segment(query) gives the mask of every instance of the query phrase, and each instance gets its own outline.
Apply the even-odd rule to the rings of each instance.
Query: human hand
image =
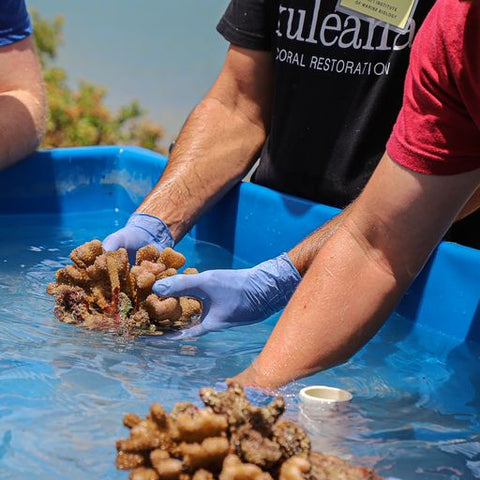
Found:
[[[128,220],[125,226],[105,238],[102,243],[103,247],[106,251],[113,251],[119,248],[125,248],[128,253],[130,264],[134,266],[135,262],[136,251],[145,245],[152,244],[160,250],[162,250],[167,247],[173,247],[174,241],[169,229],[165,223],[159,218],[149,214],[141,213],[133,213]]]
[[[177,297],[184,296],[197,298],[203,302],[202,323],[169,337],[177,339],[201,335],[210,331],[217,331],[236,326],[251,324],[262,321],[281,309],[286,305],[298,284],[301,278],[287,253],[283,253],[279,256],[247,269],[233,270],[211,270],[196,274],[170,276],[157,281],[152,289],[155,294],[162,297],[173,296]]]

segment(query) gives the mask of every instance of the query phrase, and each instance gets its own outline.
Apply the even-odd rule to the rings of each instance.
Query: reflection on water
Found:
[[[121,422],[124,413],[132,411],[145,416],[151,403],[159,402],[169,409],[178,401],[199,402],[197,391],[204,386],[217,384],[247,366],[264,344],[277,318],[273,317],[260,324],[207,335],[191,341],[170,341],[155,337],[144,337],[134,340],[84,330],[60,323],[53,317],[53,299],[44,292],[57,269],[69,262],[68,254],[74,247],[93,238],[102,238],[116,228],[114,220],[98,213],[57,217],[45,216],[0,216],[0,469],[2,479],[125,479],[127,475],[114,469],[115,440],[126,435]],[[478,344],[456,344],[449,338],[417,328],[400,318],[392,317],[376,338],[347,364],[284,387],[281,391],[287,402],[287,417],[302,424],[309,432],[316,449],[377,468],[384,475],[405,479],[480,479],[479,389],[480,351]],[[297,392],[308,383],[337,386],[352,392],[354,398],[348,404],[307,415],[298,408]],[[178,247],[187,256],[187,264],[201,269],[228,267],[232,261],[228,253],[212,245],[195,243],[187,236]],[[268,401],[269,397],[252,390],[249,394],[257,403]],[[240,268],[247,265],[235,258],[233,266]]]

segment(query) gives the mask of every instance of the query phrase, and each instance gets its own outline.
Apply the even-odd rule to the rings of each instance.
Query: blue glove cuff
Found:
[[[281,283],[283,284],[284,300],[284,307],[296,289],[301,280],[301,276],[300,274],[294,265],[288,253],[285,252],[275,258],[278,264],[278,269],[280,273]]]
[[[153,215],[142,213],[133,213],[127,221],[127,225],[140,228],[153,237],[153,241],[165,247],[174,247],[174,240],[168,227],[161,219]]]
[[[274,288],[270,293],[274,293],[268,300],[269,311],[268,314],[272,314],[284,308],[290,299],[301,280],[301,276],[291,260],[288,254],[285,252],[280,255],[257,266],[264,272],[271,275],[274,284]]]

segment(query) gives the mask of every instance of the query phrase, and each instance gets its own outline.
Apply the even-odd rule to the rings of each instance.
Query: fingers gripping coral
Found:
[[[56,271],[56,280],[48,285],[47,292],[55,297],[56,304],[54,313],[63,322],[71,323],[91,329],[117,332],[123,334],[140,335],[145,334],[160,335],[169,330],[176,330],[193,326],[201,314],[201,303],[196,299],[184,297],[176,298],[161,298],[152,293],[152,285],[158,280],[166,276],[178,274],[178,269],[185,265],[185,257],[169,247],[160,252],[151,244],[138,250],[135,265],[130,268],[127,251],[122,248],[112,252],[105,252],[99,240],[93,240],[74,249],[69,256],[73,263]],[[196,269],[188,268],[184,274],[197,273]]]
[[[381,480],[371,468],[351,466],[339,458],[310,451],[310,439],[301,427],[291,422],[279,419],[284,407],[284,399],[278,398],[265,408],[251,405],[240,386],[232,384],[223,392],[216,392],[209,388],[200,389],[200,396],[206,407],[202,409],[189,402],[178,402],[168,415],[158,403],[151,406],[149,414],[144,421],[134,414],[127,414],[124,418],[124,425],[130,429],[130,438],[117,441],[117,468],[131,471],[129,478],[133,480],[155,479],[160,480],[329,480],[333,479],[354,480]]]

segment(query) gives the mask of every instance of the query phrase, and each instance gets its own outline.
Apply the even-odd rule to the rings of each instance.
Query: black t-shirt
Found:
[[[381,22],[335,11],[337,0],[232,0],[216,29],[231,43],[242,47],[271,51],[275,59],[274,92],[274,103],[269,135],[261,154],[261,160],[253,178],[255,182],[277,190],[342,208],[359,194],[379,161],[401,105],[404,78],[414,35],[434,2],[433,0],[419,0],[412,19],[405,33],[398,33]]]

